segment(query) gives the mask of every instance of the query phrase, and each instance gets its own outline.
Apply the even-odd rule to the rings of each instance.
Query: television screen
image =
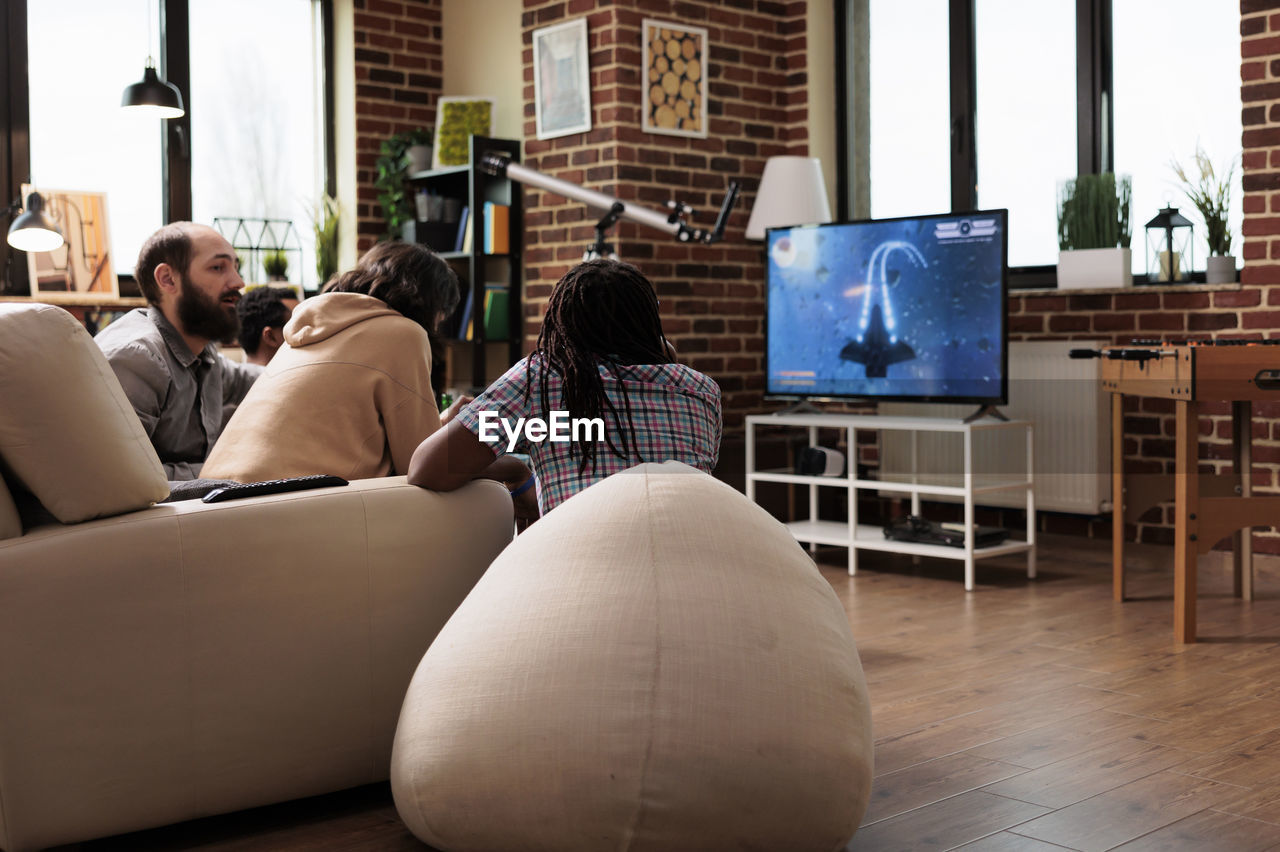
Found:
[[[997,404],[1006,403],[1007,210],[974,212],[772,229],[767,232],[766,394],[776,398],[883,398]]]

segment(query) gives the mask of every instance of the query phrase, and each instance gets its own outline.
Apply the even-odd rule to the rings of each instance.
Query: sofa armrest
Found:
[[[437,632],[513,534],[512,502],[501,484],[480,480],[447,495],[416,488],[398,477],[223,503],[181,502],[70,526],[45,526],[0,543],[0,746],[0,847],[11,850],[49,846],[385,780],[399,706],[415,667]]]

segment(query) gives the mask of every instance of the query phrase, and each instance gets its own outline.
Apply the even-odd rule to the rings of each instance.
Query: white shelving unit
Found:
[[[1028,578],[1035,578],[1034,427],[1030,421],[1003,421],[987,418],[968,423],[957,419],[809,413],[752,415],[746,418],[746,496],[754,501],[757,482],[776,482],[809,486],[809,519],[786,524],[797,540],[815,549],[818,544],[848,547],[848,572],[856,575],[858,550],[873,550],[964,561],[966,591],[974,588],[974,563],[979,559],[1013,553],[1026,552]],[[861,491],[873,491],[885,495],[910,495],[913,514],[920,515],[920,498],[932,496],[962,500],[966,540],[964,548],[885,539],[882,526],[857,523],[857,496]],[[845,477],[799,475],[787,470],[757,470],[755,460],[755,431],[760,427],[806,427],[810,446],[816,446],[819,429],[845,429],[850,456]],[[1024,492],[1027,518],[1026,539],[983,548],[974,547],[974,507],[984,495],[1011,491]],[[911,470],[880,479],[859,479],[856,458],[856,432],[860,430],[899,430],[911,433]],[[1025,474],[1017,477],[984,475],[973,470],[974,434],[998,429],[1009,434],[1002,442],[1012,452],[1020,451],[1015,441],[1019,432],[1024,436],[1026,460]],[[963,473],[949,477],[956,483],[947,485],[948,476],[932,477],[917,470],[917,439],[920,432],[959,433],[963,447]],[[824,486],[847,489],[849,512],[845,522],[818,520],[818,489]]]

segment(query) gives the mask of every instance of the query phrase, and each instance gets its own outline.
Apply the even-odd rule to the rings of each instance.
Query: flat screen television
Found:
[[[960,213],[770,229],[767,233],[766,396],[775,399],[859,399],[970,402],[988,406],[1007,403],[1007,210]]]

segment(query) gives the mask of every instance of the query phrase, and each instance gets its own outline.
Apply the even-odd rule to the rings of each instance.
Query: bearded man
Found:
[[[223,426],[223,405],[239,404],[263,368],[229,361],[219,353],[214,343],[234,337],[239,327],[237,306],[244,283],[239,274],[236,253],[228,241],[212,228],[187,222],[165,225],[147,239],[140,251],[134,274],[150,306],[132,311],[104,328],[94,339],[106,356],[160,458],[170,481],[194,480]]]

